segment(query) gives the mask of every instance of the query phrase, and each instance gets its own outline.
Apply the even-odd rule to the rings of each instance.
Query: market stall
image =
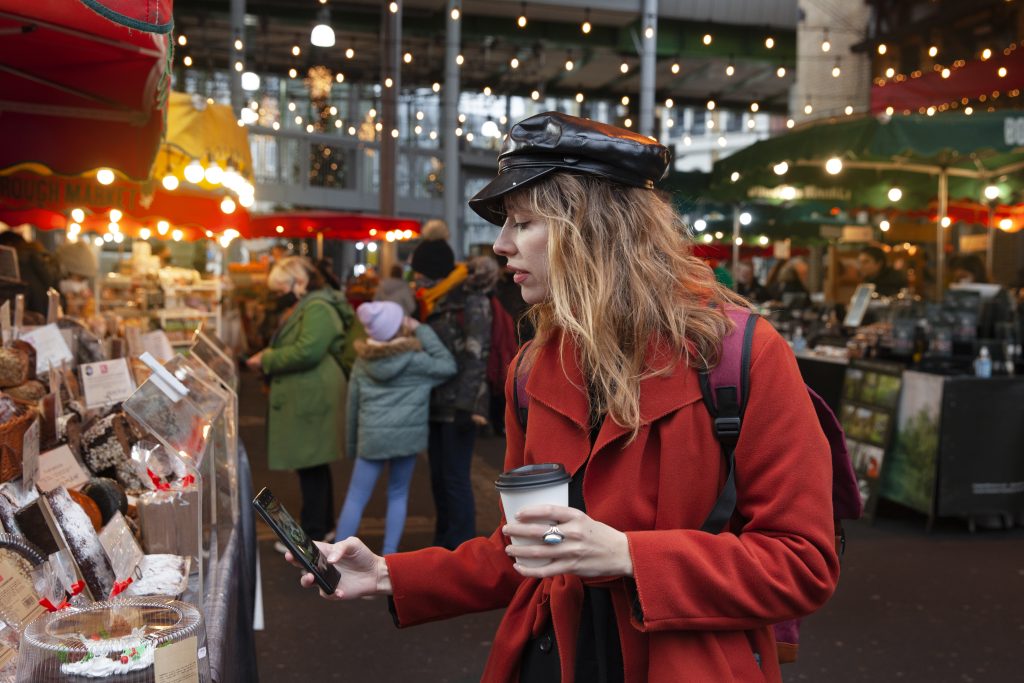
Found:
[[[66,609],[70,615],[101,610],[124,617],[123,608],[105,602],[128,600],[140,609],[202,615],[206,624],[196,632],[204,646],[190,652],[201,681],[254,681],[252,623],[255,582],[254,529],[248,501],[251,495],[247,458],[238,440],[235,362],[217,337],[200,329],[191,340],[187,355],[173,355],[162,364],[150,353],[170,345],[161,331],[145,337],[101,338],[75,320],[61,318],[54,298],[49,324],[31,328],[20,319],[23,301],[5,302],[0,309],[4,340],[0,356],[0,563],[6,563],[1,584],[0,679],[17,680],[33,680],[42,669],[35,643],[46,643],[34,622],[58,623]],[[96,670],[100,680],[119,671],[117,663],[105,664],[108,652],[93,647],[83,656],[70,644],[62,664],[48,674],[56,677]],[[137,649],[152,646],[147,635],[130,635]],[[123,633],[115,654],[122,653]],[[139,627],[151,627],[144,617]]]

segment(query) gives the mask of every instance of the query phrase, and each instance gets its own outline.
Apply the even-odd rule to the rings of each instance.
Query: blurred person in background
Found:
[[[382,279],[378,284],[374,298],[375,301],[390,301],[398,304],[406,316],[415,316],[417,308],[416,301],[409,283],[403,279],[403,269],[401,265],[396,264],[391,267],[388,277]]]
[[[277,309],[280,313],[280,324],[267,347],[246,360],[249,368],[262,371],[269,384],[268,431],[267,451],[270,470],[295,470],[298,474],[302,500],[299,524],[311,538],[333,540],[335,518],[330,464],[344,454],[344,411],[347,398],[347,377],[351,367],[345,367],[344,354],[348,335],[353,324],[354,313],[342,294],[327,287],[320,273],[308,259],[292,255],[275,264],[268,277],[268,287],[277,297]]]
[[[760,283],[755,276],[753,264],[749,261],[741,261],[737,264],[735,276],[735,291],[741,296],[752,302],[762,302],[768,300],[768,294],[766,289]]]
[[[905,274],[893,268],[887,263],[886,253],[880,247],[869,245],[861,248],[858,255],[858,267],[863,283],[870,283],[875,285],[875,291],[881,296],[895,296],[904,288],[908,286]]]

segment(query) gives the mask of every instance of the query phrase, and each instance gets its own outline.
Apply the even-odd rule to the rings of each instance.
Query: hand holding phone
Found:
[[[294,519],[273,495],[268,488],[263,488],[254,499],[252,503],[255,509],[274,531],[289,550],[293,558],[299,562],[309,572],[325,594],[333,594],[341,578],[339,572],[327,559]]]

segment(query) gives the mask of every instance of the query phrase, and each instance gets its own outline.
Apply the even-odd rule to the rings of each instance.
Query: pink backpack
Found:
[[[754,332],[758,317],[745,309],[731,308],[726,312],[735,324],[734,330],[723,339],[720,361],[712,371],[700,373],[700,384],[705,405],[713,421],[713,430],[721,446],[727,466],[727,479],[718,499],[701,527],[703,531],[716,534],[726,529],[735,511],[737,496],[735,477],[735,449],[739,436],[748,395],[751,357]],[[833,411],[821,397],[808,387],[808,392],[822,430],[829,443],[833,474],[832,497],[837,552],[842,556],[845,549],[845,533],[841,521],[859,519],[864,511],[856,479],[846,446],[844,432]],[[800,618],[773,624],[780,664],[796,661],[799,644]],[[527,423],[529,398],[524,390],[528,375],[519,375],[522,352],[516,365],[513,392],[520,424],[525,433]]]

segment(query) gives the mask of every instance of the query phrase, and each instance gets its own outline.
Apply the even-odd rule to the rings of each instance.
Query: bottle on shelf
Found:
[[[802,327],[798,326],[793,333],[792,342],[792,347],[794,352],[800,352],[806,350],[807,344]]]
[[[982,346],[977,357],[974,362],[975,376],[989,379],[992,375],[992,359],[989,350],[987,346]]]

